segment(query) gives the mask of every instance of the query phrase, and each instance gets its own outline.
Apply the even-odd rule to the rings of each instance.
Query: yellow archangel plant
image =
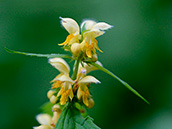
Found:
[[[114,74],[105,68],[103,66],[98,60],[97,51],[103,52],[98,46],[98,42],[96,38],[104,34],[106,29],[107,30],[113,27],[105,22],[96,22],[92,20],[86,20],[80,24],[80,28],[76,21],[70,18],[64,18],[60,17],[62,26],[67,30],[69,34],[64,42],[58,45],[63,46],[64,50],[71,52],[71,55],[63,54],[38,54],[15,51],[5,48],[8,52],[40,57],[47,57],[50,64],[59,71],[59,74],[49,83],[53,84],[47,94],[48,99],[51,101],[42,106],[43,113],[36,116],[37,121],[42,125],[33,128],[35,129],[91,129],[89,128],[99,129],[99,127],[93,123],[93,119],[92,119],[87,115],[86,110],[87,108],[91,108],[94,106],[94,102],[93,97],[90,93],[89,89],[91,83],[100,83],[100,81],[91,75],[86,75],[92,71],[100,70],[110,75],[114,78],[120,82],[127,88],[147,103],[150,103],[143,97],[127,83],[122,80]],[[70,68],[67,62],[63,58],[71,59],[71,61],[75,60],[73,67],[72,75],[70,75]]]

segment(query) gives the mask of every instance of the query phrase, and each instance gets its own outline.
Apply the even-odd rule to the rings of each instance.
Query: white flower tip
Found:
[[[103,67],[103,65],[100,61],[96,61],[95,63]]]
[[[107,24],[109,23],[102,22],[101,22],[97,23],[97,24],[93,26],[93,29],[103,30],[107,30],[113,27],[114,26]]]
[[[98,79],[96,83],[95,81],[95,84],[101,84],[101,83]]]
[[[113,25],[109,25],[109,28],[107,29],[110,29],[114,27]]]
[[[61,25],[63,23],[67,23],[64,19],[66,18],[62,18],[60,15],[59,19],[61,20]]]
[[[78,34],[79,32],[79,27],[77,23],[74,19],[70,18],[65,18],[59,17],[61,20],[61,25],[67,30],[69,34],[73,34],[77,32]]]
[[[62,20],[63,19],[60,15],[59,18],[60,19]]]

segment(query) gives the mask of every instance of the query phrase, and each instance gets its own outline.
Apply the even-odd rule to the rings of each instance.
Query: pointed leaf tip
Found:
[[[17,51],[12,50],[5,47],[4,49],[8,52],[11,53],[20,54],[28,56],[42,57],[49,58],[58,58],[56,57],[61,58],[67,58],[71,59],[73,58],[69,55],[65,54],[41,54],[29,53]]]
[[[90,64],[91,64],[99,69],[104,72],[108,74],[120,82],[127,88],[136,95],[140,98],[145,102],[148,104],[150,104],[145,98],[134,89],[127,83],[126,82],[122,80],[110,71],[102,66],[99,65],[95,63],[91,62]]]

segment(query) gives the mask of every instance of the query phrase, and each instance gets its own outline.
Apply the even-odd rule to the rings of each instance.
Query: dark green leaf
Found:
[[[72,105],[70,104],[68,104],[64,109],[55,127],[55,129],[100,129],[99,127],[94,124],[92,119],[89,117],[84,118],[81,114],[79,110]]]
[[[99,69],[104,72],[110,75],[114,78],[120,82],[127,88],[131,91],[136,95],[146,102],[148,104],[150,104],[147,100],[134,89],[127,83],[126,82],[122,80],[110,71],[103,67],[97,64],[92,62],[93,63],[89,63],[91,64]]]
[[[23,54],[21,55],[32,56],[40,57],[53,58],[57,58],[55,57],[62,58],[67,58],[72,59],[70,55],[62,54],[41,54],[29,53],[17,51],[11,50],[7,48],[5,48],[6,51],[10,53]]]

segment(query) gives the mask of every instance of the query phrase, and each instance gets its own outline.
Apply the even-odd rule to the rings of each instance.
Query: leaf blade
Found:
[[[107,69],[95,63],[91,63],[93,62],[89,63],[91,64],[99,69],[104,72],[108,74],[120,82],[127,88],[137,96],[147,103],[148,104],[150,104],[144,97],[133,88],[127,83],[121,79],[117,76]]]
[[[21,55],[32,56],[39,57],[52,58],[56,58],[54,57],[61,58],[67,58],[71,59],[73,58],[69,55],[65,54],[43,54],[29,53],[23,52],[11,50],[12,49],[5,48],[6,51],[10,53],[21,54]]]
[[[98,126],[93,123],[93,119],[92,119],[88,116],[85,118],[83,117],[78,109],[71,104],[69,102],[64,109],[55,127],[55,129],[101,129]]]

